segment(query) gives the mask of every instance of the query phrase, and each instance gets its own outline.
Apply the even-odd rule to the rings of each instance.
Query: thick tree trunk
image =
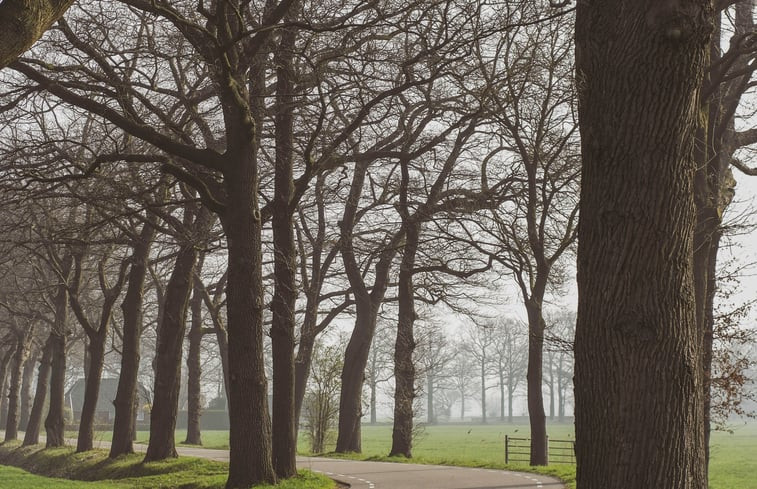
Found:
[[[697,330],[693,275],[693,243],[694,221],[692,145],[698,112],[697,103],[713,12],[710,2],[638,2],[620,1],[578,3],[576,23],[576,52],[583,162],[578,258],[579,303],[575,347],[576,445],[578,487],[585,489],[699,489],[705,487],[701,340]]]
[[[175,430],[181,379],[182,352],[186,327],[186,321],[189,299],[192,289],[198,252],[194,242],[185,242],[180,245],[173,270],[165,290],[164,314],[158,332],[155,362],[154,398],[150,419],[150,438],[144,461],[154,461],[177,457],[175,445]],[[185,207],[184,225],[186,229],[194,228],[198,235],[207,229],[210,213],[206,208],[194,209],[191,203]]]
[[[114,458],[120,455],[134,453],[133,440],[136,434],[135,418],[138,407],[137,395],[138,373],[140,361],[140,339],[142,331],[142,318],[144,285],[147,272],[150,247],[155,235],[155,228],[148,222],[143,225],[138,240],[134,243],[126,293],[121,304],[123,319],[121,369],[114,403],[115,411],[113,434],[109,457]]]
[[[103,329],[97,332],[97,335],[89,338],[89,344],[87,349],[89,358],[88,370],[85,382],[85,386],[84,397],[78,435],[76,452],[82,452],[94,449],[94,427],[96,411],[104,362],[105,346],[108,332],[106,326]]]
[[[191,319],[191,327],[188,335],[189,345],[187,356],[187,395],[188,399],[187,416],[187,434],[184,443],[195,445],[202,445],[200,420],[201,416],[201,375],[202,371],[200,354],[203,335],[202,308],[203,296],[202,285],[197,278],[204,262],[204,258],[200,256],[197,267],[198,271],[195,275],[193,295],[190,303]]]
[[[293,227],[294,197],[293,171],[294,77],[293,57],[297,30],[291,27],[283,30],[279,47],[275,52],[276,76],[276,97],[275,140],[276,148],[274,186],[274,203],[272,217],[275,287],[271,305],[272,315],[271,333],[273,364],[272,456],[275,472],[279,478],[288,478],[297,474],[295,455],[296,451],[295,366],[294,352],[295,340],[295,310],[297,295],[296,274],[296,252]]]
[[[0,68],[4,68],[36,42],[48,28],[62,16],[74,0],[4,0],[0,5]]]
[[[413,360],[413,353],[415,349],[414,326],[416,315],[414,300],[415,296],[413,277],[420,230],[420,224],[405,221],[406,238],[399,275],[398,306],[398,324],[394,355],[395,394],[394,399],[394,416],[392,438],[392,445],[389,456],[402,456],[412,458],[413,410],[413,404],[415,397],[415,366]],[[406,205],[407,178],[403,178],[404,200]],[[407,170],[406,165],[403,169],[403,177],[407,176]]]
[[[229,244],[229,275],[227,291],[229,386],[230,450],[230,469],[227,489],[246,488],[255,483],[276,480],[272,462],[271,429],[267,398],[268,393],[263,356],[263,303],[264,293],[262,284],[261,225],[257,199],[257,172],[254,154],[241,155],[235,173],[226,178],[229,201],[237,204],[228,208],[224,224]]]
[[[20,405],[19,430],[26,431],[30,415],[32,400],[31,390],[34,379],[34,368],[37,362],[37,353],[29,355],[24,365],[22,379],[22,385],[20,395]]]
[[[10,371],[10,378],[8,396],[8,404],[7,417],[5,427],[5,442],[18,439],[18,426],[20,418],[20,398],[23,376],[24,365],[28,356],[30,336],[31,332],[29,331],[18,335]]]

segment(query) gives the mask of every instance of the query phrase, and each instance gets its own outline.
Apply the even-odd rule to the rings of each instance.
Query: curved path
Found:
[[[355,489],[533,489],[537,488],[564,489],[564,485],[557,479],[535,474],[489,469],[383,462],[359,461],[313,457],[297,457],[298,467],[305,468],[324,474]],[[178,452],[182,455],[204,458],[221,461],[228,461],[228,451],[183,447],[177,447]]]
[[[541,475],[501,470],[418,464],[346,460],[317,457],[298,457],[297,462],[298,467],[321,473],[355,489],[535,489],[539,488],[552,489],[564,489],[562,482],[557,479]],[[225,462],[229,462],[229,453],[225,450],[209,449],[178,446],[177,450],[180,455],[207,459]],[[109,442],[95,440],[95,446],[99,448],[109,448]],[[135,444],[135,450],[141,452],[146,450],[146,445]]]

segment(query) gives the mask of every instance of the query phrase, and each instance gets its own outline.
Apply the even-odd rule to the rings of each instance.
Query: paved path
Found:
[[[355,489],[533,489],[537,488],[564,489],[564,485],[556,479],[540,475],[499,470],[401,463],[358,461],[313,457],[297,457],[298,467],[305,468],[322,473],[341,482],[348,484]],[[192,456],[228,462],[228,451],[183,447],[176,448],[181,455]]]
[[[552,489],[565,489],[559,480],[542,475],[490,469],[383,462],[359,461],[314,457],[297,457],[298,467],[322,473],[338,481],[349,485],[354,489],[535,489],[539,488]],[[229,457],[228,451],[222,450],[187,447],[176,447],[180,455],[227,462]],[[101,448],[109,448],[109,443],[95,440],[95,446]],[[136,444],[135,451],[146,451],[146,445]],[[66,441],[75,444],[75,439]]]

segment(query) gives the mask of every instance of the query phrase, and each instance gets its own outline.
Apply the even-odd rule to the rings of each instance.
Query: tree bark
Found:
[[[542,384],[543,374],[543,351],[545,326],[541,306],[546,285],[546,274],[537,272],[537,284],[526,302],[529,326],[529,337],[527,375],[527,401],[530,427],[531,431],[530,465],[547,465],[548,461],[547,446],[546,417],[544,407]]]
[[[102,328],[97,335],[89,337],[89,344],[87,348],[89,360],[85,385],[84,397],[78,435],[76,452],[82,452],[94,449],[94,427],[96,411],[104,362],[105,346],[105,342],[107,339],[107,328]]]
[[[27,425],[23,442],[23,446],[35,445],[39,443],[39,435],[43,409],[47,395],[49,383],[51,368],[52,339],[49,337],[44,347],[38,370],[37,383],[34,398]]]
[[[294,348],[295,344],[295,311],[297,292],[295,277],[296,269],[296,252],[293,227],[294,197],[293,169],[294,83],[295,76],[293,62],[295,43],[297,30],[290,27],[282,30],[280,45],[275,52],[276,76],[275,156],[274,203],[272,217],[275,286],[271,305],[272,315],[271,337],[273,362],[272,456],[275,472],[279,478],[290,478],[297,474],[296,461],[296,429]],[[289,20],[295,19],[288,15]],[[296,5],[291,11],[296,11]]]
[[[262,481],[272,482],[276,480],[272,460],[271,437],[271,427],[267,400],[268,392],[263,359],[263,305],[261,224],[257,196],[258,176],[253,148],[246,148],[250,154],[240,154],[233,172],[225,178],[229,201],[234,202],[225,215],[224,226],[229,244],[229,276],[227,290],[229,386],[230,450],[230,466],[226,489],[246,488]]]
[[[345,352],[344,366],[341,376],[342,387],[340,396],[340,400],[337,443],[336,448],[336,453],[361,452],[362,391],[364,379],[364,373],[377,320],[378,305],[372,301],[357,301],[355,326]]]
[[[187,241],[180,244],[174,267],[165,291],[164,313],[158,333],[155,362],[154,398],[150,419],[150,438],[144,461],[154,461],[178,457],[175,446],[175,430],[181,379],[182,352],[186,328],[186,319],[190,295],[192,290],[195,266],[198,258],[197,242]],[[212,224],[211,212],[203,207],[195,208],[195,204],[189,204],[185,207],[184,228],[192,231],[203,240]]]
[[[273,466],[271,442],[271,420],[269,415],[267,382],[264,363],[263,328],[264,289],[262,279],[262,224],[258,195],[260,180],[257,159],[264,109],[262,97],[251,97],[245,87],[250,86],[262,92],[265,82],[264,60],[259,56],[252,60],[249,74],[231,72],[225,73],[228,89],[221,94],[227,123],[227,151],[228,165],[224,180],[228,204],[222,220],[228,243],[228,278],[227,291],[229,394],[230,444],[229,476],[226,483],[226,489],[245,489],[254,484],[276,482],[276,474]],[[224,15],[234,19],[234,12],[226,11]]]
[[[33,45],[51,25],[57,21],[65,12],[75,0],[4,0],[0,5],[0,69],[5,67]]]
[[[361,162],[355,166],[348,199],[341,223],[340,250],[348,279],[355,296],[356,316],[354,328],[345,351],[345,358],[341,376],[342,386],[340,397],[340,402],[336,453],[361,452],[362,391],[368,357],[377,322],[377,315],[388,286],[388,276],[396,250],[403,233],[397,233],[381,254],[375,267],[373,289],[369,292],[355,257],[352,241],[352,235],[355,222],[358,204],[368,170],[369,162]]]
[[[19,430],[26,431],[29,420],[32,403],[31,389],[34,378],[34,367],[36,366],[38,353],[34,353],[29,355],[24,365],[23,371],[21,392],[20,393],[20,407]]]
[[[114,458],[120,455],[134,453],[133,441],[136,429],[135,420],[138,407],[137,396],[138,373],[140,361],[140,339],[143,327],[142,320],[144,285],[147,271],[150,247],[156,233],[151,222],[146,222],[133,246],[126,293],[121,304],[123,319],[121,367],[116,395],[113,402],[115,409],[113,433],[109,457]]]
[[[413,276],[420,232],[420,224],[416,222],[408,222],[407,205],[407,162],[403,162],[403,192],[406,236],[399,276],[398,307],[398,324],[394,355],[395,392],[394,399],[394,415],[391,450],[388,456],[397,456],[412,457],[413,405],[415,397],[415,366],[413,360],[413,353],[415,349],[414,326],[416,315],[414,299],[415,295]]]
[[[195,275],[193,292],[190,304],[191,318],[191,327],[188,335],[189,345],[187,356],[187,395],[188,399],[187,412],[187,433],[184,444],[202,445],[200,420],[201,416],[201,375],[202,371],[200,354],[203,335],[202,307],[203,297],[202,285],[199,279],[205,257],[201,255],[198,260],[197,269]]]
[[[44,424],[46,432],[46,448],[65,446],[65,428],[64,405],[66,362],[66,337],[68,333],[68,326],[67,322],[69,303],[67,286],[59,283],[55,300],[55,321],[48,340],[50,344],[51,356],[50,399],[48,412]],[[68,253],[63,260],[61,274],[61,280],[67,280],[72,266],[73,256]]]
[[[8,404],[8,396],[6,393],[7,380],[9,365],[10,367],[16,349],[9,347],[0,360],[0,426],[4,426],[7,422]]]
[[[18,428],[20,417],[20,396],[23,378],[24,365],[27,359],[29,351],[29,344],[31,337],[31,330],[16,334],[16,339],[15,352],[11,363],[10,378],[8,396],[8,407],[5,428],[5,442],[18,439]]]
[[[697,330],[693,275],[693,243],[694,221],[692,145],[698,112],[698,92],[702,79],[706,47],[712,28],[711,2],[635,2],[619,0],[607,2],[587,2],[578,4],[576,22],[576,50],[583,163],[580,209],[578,260],[579,303],[575,347],[576,447],[578,486],[584,489],[640,489],[644,488],[697,489],[705,487],[701,340]]]

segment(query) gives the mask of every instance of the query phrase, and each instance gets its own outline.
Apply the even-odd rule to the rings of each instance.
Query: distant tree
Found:
[[[477,370],[479,386],[479,399],[481,406],[481,423],[487,423],[487,391],[494,386],[487,385],[487,381],[491,373],[494,354],[495,338],[496,333],[495,324],[492,320],[488,319],[468,324],[465,329],[465,335],[463,338],[462,348],[466,350]]]
[[[474,372],[476,365],[468,349],[459,341],[456,345],[454,356],[449,365],[449,383],[452,389],[455,393],[456,401],[460,401],[460,414],[459,419],[464,420],[466,411],[466,399],[475,392]]]
[[[305,398],[303,411],[306,435],[310,442],[310,451],[315,454],[324,452],[329,436],[333,431],[337,418],[340,384],[340,374],[343,362],[341,354],[342,345],[336,344],[334,345],[319,345],[314,351],[311,366],[310,382]]]
[[[513,423],[513,403],[516,390],[525,377],[527,361],[527,337],[522,330],[522,325],[517,321],[507,318],[497,318],[494,323],[493,346],[491,354],[493,370],[498,381],[500,400],[500,420],[505,421],[505,405],[507,405],[507,421]]]
[[[550,311],[546,316],[546,326],[545,341],[547,354],[548,382],[550,397],[550,418],[554,419],[556,413],[559,422],[564,422],[566,404],[570,389],[572,385],[573,369],[573,347],[575,331],[575,316],[574,312],[564,311],[556,312]]]
[[[417,371],[419,376],[425,377],[426,411],[427,424],[435,424],[438,418],[440,401],[436,395],[441,393],[448,374],[447,370],[454,356],[452,349],[440,323],[432,319],[422,322],[418,334],[418,342],[416,350]]]
[[[380,320],[370,351],[365,373],[366,377],[365,381],[369,391],[369,422],[374,425],[377,421],[378,388],[380,384],[384,383],[390,380],[393,376],[392,365],[392,352],[393,340],[395,329],[385,322]]]

